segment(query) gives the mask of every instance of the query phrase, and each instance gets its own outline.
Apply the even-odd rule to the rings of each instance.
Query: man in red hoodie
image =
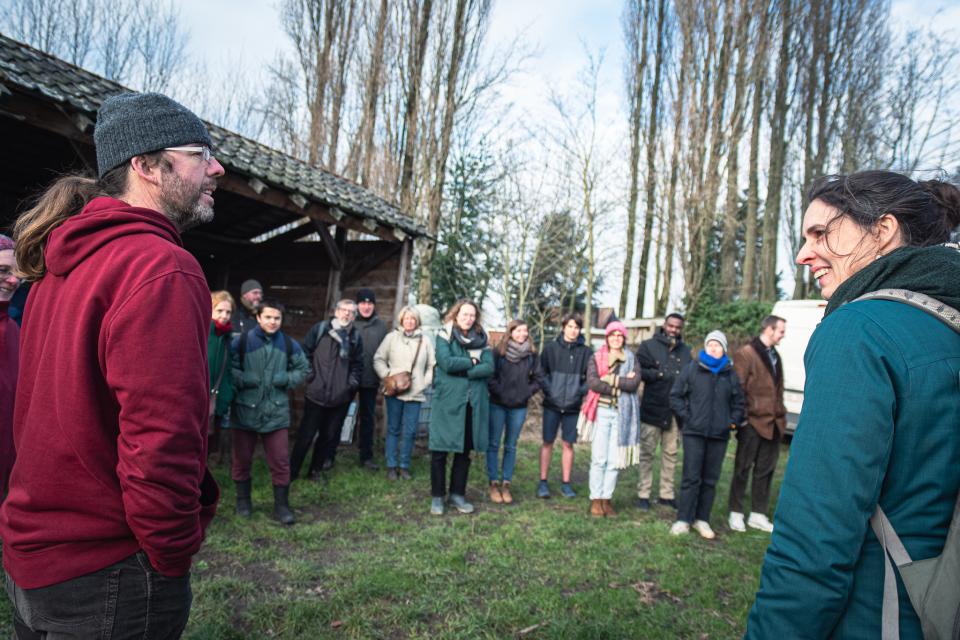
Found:
[[[184,107],[160,94],[124,94],[107,99],[100,108],[94,135],[99,179],[71,175],[57,180],[15,224],[16,255],[21,273],[35,282],[22,323],[21,354],[13,427],[16,457],[0,519],[6,587],[15,607],[15,625],[18,637],[179,637],[187,622],[191,601],[189,569],[213,514],[220,492],[205,467],[208,402],[207,335],[210,308],[208,287],[198,262],[182,247],[181,231],[212,219],[213,193],[224,169],[211,154],[211,139],[202,121]]]

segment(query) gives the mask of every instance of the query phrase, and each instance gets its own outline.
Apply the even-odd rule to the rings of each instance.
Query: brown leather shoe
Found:
[[[616,517],[617,515],[616,511],[613,509],[612,505],[611,500],[605,499],[600,502],[602,502],[602,509],[604,516],[609,517]]]
[[[489,495],[491,502],[499,504],[503,502],[503,500],[499,486],[498,482],[495,481],[490,483],[489,490]]]
[[[595,499],[591,501],[590,516],[595,517],[604,517],[603,501],[601,500]]]
[[[510,491],[510,481],[505,481],[501,484],[500,491],[501,495],[503,504],[511,504],[513,501],[512,495]]]

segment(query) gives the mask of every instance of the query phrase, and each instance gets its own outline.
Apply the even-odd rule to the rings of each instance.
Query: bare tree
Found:
[[[622,19],[623,36],[628,52],[628,59],[625,65],[625,75],[629,108],[629,137],[630,141],[629,196],[627,208],[626,249],[622,274],[620,301],[618,311],[621,317],[626,317],[634,254],[637,211],[639,196],[639,168],[642,139],[642,127],[643,95],[645,84],[645,74],[648,57],[648,26],[651,4],[648,0],[628,0],[624,8]],[[641,261],[640,270],[644,270],[644,265]],[[643,292],[638,293],[642,300]]]

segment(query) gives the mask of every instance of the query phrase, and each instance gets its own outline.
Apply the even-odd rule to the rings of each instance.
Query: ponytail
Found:
[[[77,174],[60,177],[38,197],[31,208],[19,216],[12,228],[12,235],[16,245],[15,253],[20,277],[25,280],[38,280],[46,273],[44,253],[46,241],[51,232],[72,216],[80,212],[89,201],[98,196],[120,197],[126,190],[129,164],[123,164],[109,171],[98,180],[86,175]],[[156,161],[161,152],[143,154],[148,161]]]
[[[951,234],[960,233],[960,190],[952,183],[940,180],[930,180],[928,181],[919,181],[919,185],[930,194],[933,201],[933,208],[943,227],[943,234],[947,239],[951,239]]]
[[[68,175],[58,179],[36,200],[35,205],[17,218],[12,230],[16,246],[15,253],[20,275],[25,280],[36,280],[42,277],[46,270],[44,255],[45,244],[50,233],[70,217],[76,214],[92,199],[101,193],[101,189],[93,178],[77,175]]]

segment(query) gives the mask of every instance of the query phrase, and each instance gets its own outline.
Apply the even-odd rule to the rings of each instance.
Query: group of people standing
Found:
[[[240,310],[224,292],[210,294],[201,266],[182,244],[183,231],[213,219],[214,191],[224,172],[203,121],[164,95],[126,93],[104,99],[94,128],[97,174],[59,176],[16,221],[11,239],[0,235],[0,345],[5,363],[0,381],[0,477],[8,486],[0,511],[3,564],[17,638],[181,635],[193,602],[189,573],[221,494],[205,463],[212,435],[229,426],[239,511],[249,511],[249,466],[256,440],[263,438],[274,485],[275,517],[292,523],[286,492],[319,432],[309,470],[331,469],[346,399],[371,385],[363,373],[369,362],[388,390],[388,477],[407,478],[414,422],[433,375],[434,398],[430,424],[432,512],[473,510],[465,497],[471,450],[487,451],[491,500],[510,503],[516,438],[526,402],[539,388],[545,396],[538,496],[549,497],[548,473],[555,435],[562,433],[561,495],[575,497],[570,477],[577,439],[591,441],[590,512],[596,517],[616,515],[609,503],[620,469],[640,463],[639,508],[651,508],[652,460],[661,446],[660,503],[679,509],[672,531],[712,535],[708,520],[722,457],[732,430],[738,439],[729,516],[730,529],[771,528],[765,513],[783,425],[782,362],[775,349],[785,330],[781,318],[765,319],[760,336],[729,359],[725,335],[712,331],[695,357],[682,342],[683,319],[674,313],[636,355],[625,348],[626,329],[614,321],[596,354],[585,343],[579,318],[569,315],[538,360],[521,323],[512,323],[505,342],[491,350],[475,303],[460,300],[448,313],[435,349],[419,328],[416,310],[401,310],[394,332],[367,356],[365,330],[381,330],[354,301],[345,300],[299,344],[282,333],[284,305],[263,298],[258,282],[243,283]],[[809,268],[829,305],[806,351],[806,392],[755,601],[749,615],[746,638],[951,637],[960,616],[960,584],[956,579],[960,425],[960,245],[960,190],[943,180],[917,181],[887,170],[821,178],[810,188],[798,264]],[[292,455],[288,457],[289,389],[307,384],[307,405]],[[3,312],[21,277],[33,283],[21,330]],[[681,433],[685,452],[679,500],[671,482]],[[365,429],[360,408],[361,465],[374,469]],[[744,516],[743,494],[753,471],[751,515]]]

